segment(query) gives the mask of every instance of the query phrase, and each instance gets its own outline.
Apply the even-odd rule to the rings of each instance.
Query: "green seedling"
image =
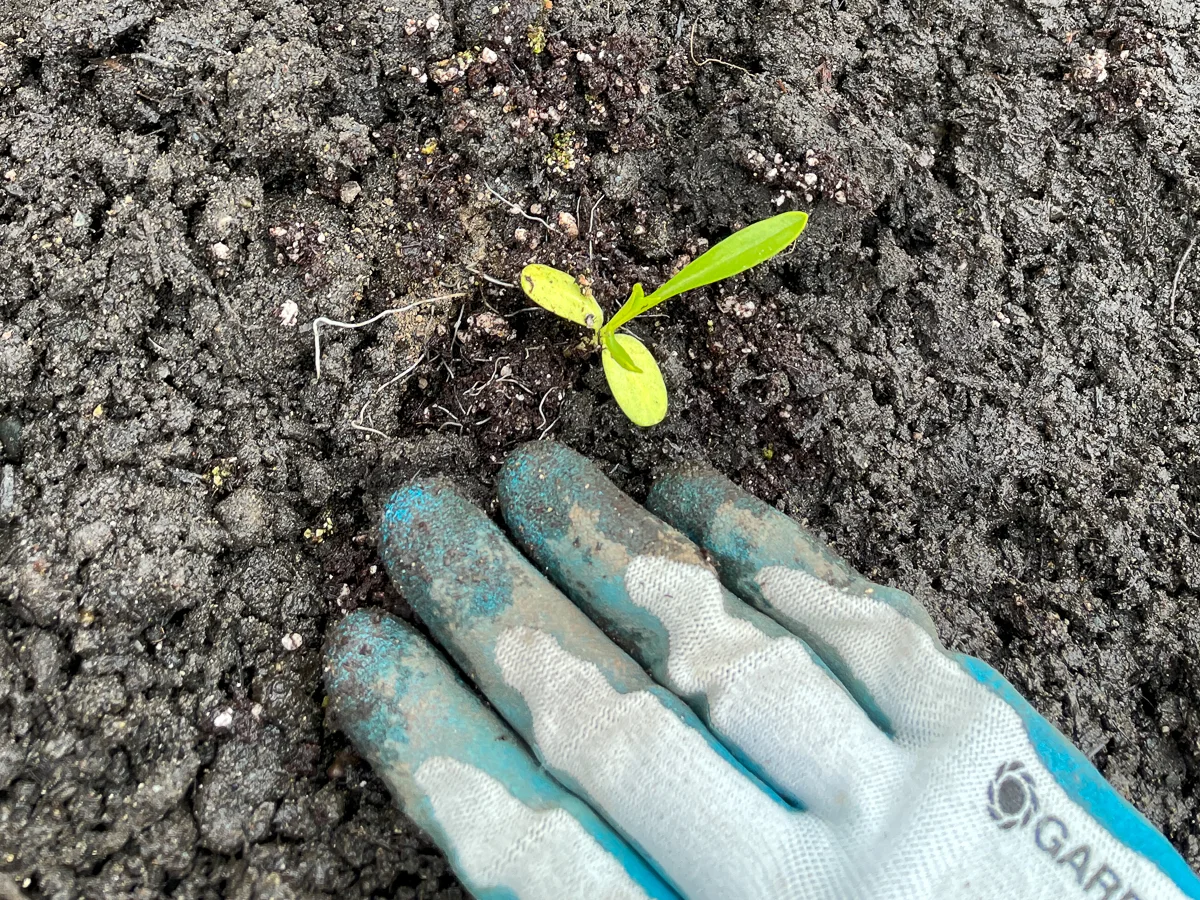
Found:
[[[796,211],[777,215],[739,230],[704,253],[648,296],[639,282],[633,286],[630,297],[607,324],[597,301],[567,273],[538,263],[524,267],[520,282],[527,296],[540,307],[592,331],[591,345],[600,347],[605,375],[618,406],[634,424],[647,427],[660,423],[667,413],[668,401],[666,388],[655,358],[639,339],[618,329],[667,299],[739,274],[774,257],[793,243],[807,225],[807,213]]]

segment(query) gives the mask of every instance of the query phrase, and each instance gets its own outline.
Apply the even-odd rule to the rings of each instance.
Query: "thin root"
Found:
[[[1170,296],[1169,321],[1173,327],[1175,320],[1175,312],[1176,300],[1181,274],[1197,242],[1197,238],[1193,237],[1180,260],[1175,273]]]
[[[311,323],[314,339],[314,355],[316,376],[319,381],[321,375],[321,360],[319,328],[324,325],[345,329],[358,329],[374,323],[390,315],[400,314],[425,305],[431,305],[448,300],[466,297],[466,293],[456,293],[422,300],[403,307],[388,309],[366,320],[356,323],[345,323],[322,316],[318,317]]]
[[[515,289],[518,285],[500,280],[476,269],[470,266],[464,265],[465,269],[485,281],[498,286]]]
[[[351,423],[351,429],[371,433],[386,439],[390,439],[387,434],[363,423],[369,407],[379,396],[382,392],[398,382],[411,376],[425,359],[427,354],[427,347],[421,353],[416,361],[402,372],[391,378],[379,387],[363,405],[356,421]]]
[[[508,207],[510,212],[514,214],[519,214],[528,220],[538,222],[550,231],[557,232],[556,228],[543,218],[528,213],[519,205],[509,200],[498,192],[491,186],[487,184],[486,188],[493,196]]]
[[[694,50],[694,39],[698,21],[693,21],[690,32],[689,41],[689,54],[694,65],[698,68],[702,68],[709,64],[716,64],[730,68],[741,72],[753,79],[757,77],[748,70],[738,65],[718,58],[707,57],[702,60],[697,60]]]

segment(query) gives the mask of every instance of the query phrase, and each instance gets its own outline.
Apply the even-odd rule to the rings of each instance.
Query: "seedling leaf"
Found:
[[[603,312],[594,298],[584,294],[575,280],[569,274],[545,265],[531,264],[522,269],[520,282],[528,298],[543,308],[563,318],[593,330],[598,330],[604,322]]]
[[[650,295],[638,298],[633,297],[623,306],[605,328],[606,332],[612,333],[636,316],[664,301],[679,294],[738,274],[773,257],[788,247],[804,230],[809,216],[801,210],[777,215],[742,228],[704,253]]]
[[[611,354],[616,363],[628,371],[635,373],[641,373],[643,370],[636,365],[628,353],[614,335],[604,332],[602,336],[604,346]]]
[[[622,411],[636,426],[649,427],[658,424],[665,417],[668,406],[667,391],[657,364],[650,352],[637,338],[624,333],[613,335],[613,341],[621,346],[641,372],[633,372],[618,364],[606,343],[602,350],[603,367],[611,392]]]

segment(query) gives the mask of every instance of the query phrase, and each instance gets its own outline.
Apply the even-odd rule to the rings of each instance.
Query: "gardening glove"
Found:
[[[477,695],[421,633],[399,620],[361,610],[334,627],[327,648],[327,686],[335,720],[394,793],[403,808],[441,847],[468,891],[481,898],[911,898],[943,900],[1155,900],[1200,896],[1200,883],[1164,838],[1108,785],[1090,763],[984,662],[944,650],[927,615],[910,596],[864,580],[792,521],[706,468],[684,467],[659,479],[643,510],[588,461],[562,446],[539,442],[513,452],[500,474],[500,507],[511,538],[442,480],[411,483],[391,496],[381,526],[381,553],[395,583]]]

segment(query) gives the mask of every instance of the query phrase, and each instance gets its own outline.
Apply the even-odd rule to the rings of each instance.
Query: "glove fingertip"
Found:
[[[722,505],[730,499],[730,489],[737,490],[734,485],[710,467],[695,463],[677,463],[658,472],[644,505],[648,510],[686,535],[696,544],[703,546],[711,521]]]

